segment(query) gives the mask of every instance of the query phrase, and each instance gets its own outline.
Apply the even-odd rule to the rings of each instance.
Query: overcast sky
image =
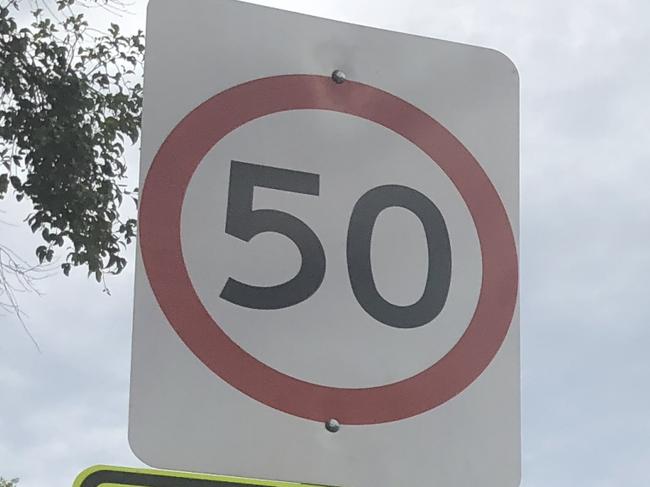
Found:
[[[523,487],[625,486],[650,486],[650,332],[649,327],[650,221],[650,88],[650,4],[644,0],[493,0],[489,2],[461,0],[267,1],[267,5],[368,25],[491,47],[507,53],[520,68],[522,101],[521,202],[523,449]],[[16,319],[0,315],[0,477],[21,477],[23,487],[68,487],[77,473],[91,464],[141,465],[127,445],[127,422],[133,265],[123,275],[110,281],[110,297],[79,271],[69,278],[55,276],[39,284],[44,296],[21,295],[29,327],[43,350],[38,353]],[[0,226],[2,242],[30,256],[36,243],[21,221],[29,207],[3,204],[3,219],[19,226]],[[138,2],[120,22],[144,29],[144,2]],[[135,174],[137,152],[131,155]]]

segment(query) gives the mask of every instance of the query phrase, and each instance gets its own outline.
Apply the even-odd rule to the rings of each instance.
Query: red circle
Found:
[[[461,392],[479,376],[497,353],[510,327],[517,299],[518,269],[515,240],[505,209],[493,185],[474,157],[450,132],[423,111],[390,93],[353,81],[335,85],[329,77],[310,75],[286,75],[253,80],[223,91],[198,106],[173,129],[154,158],[144,183],[140,207],[140,243],[144,264],[153,292],[168,321],[191,351],[213,372],[243,393],[271,407],[302,418],[319,421],[335,418],[342,424],[372,424],[394,421],[420,414],[445,402]],[[300,109],[320,109],[350,114],[379,124],[397,133],[418,147],[440,166],[462,195],[476,226],[482,254],[482,282],[478,303],[470,323],[461,338],[445,356],[427,369],[407,379],[381,386],[365,388],[339,388],[313,384],[284,374],[259,361],[244,350],[221,329],[202,304],[193,286],[184,262],[181,245],[180,221],[185,192],[195,170],[210,149],[229,133],[248,122],[269,114]]]

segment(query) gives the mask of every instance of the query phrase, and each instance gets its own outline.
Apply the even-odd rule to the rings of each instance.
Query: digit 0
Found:
[[[347,262],[351,287],[358,302],[368,314],[386,325],[399,328],[413,328],[423,326],[435,318],[441,311],[447,299],[451,278],[451,249],[447,227],[441,213],[434,203],[421,193],[411,188],[398,185],[385,185],[370,190],[359,199],[353,210],[349,225],[347,239]],[[427,241],[428,255],[428,268],[425,288],[419,300],[412,305],[401,306],[390,303],[383,298],[376,287],[371,264],[371,239],[375,223],[380,212],[389,207],[401,207],[409,210],[417,216],[423,225]]]

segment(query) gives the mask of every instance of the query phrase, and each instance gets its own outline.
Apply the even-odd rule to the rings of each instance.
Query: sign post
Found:
[[[182,6],[170,0],[151,0],[148,13],[141,181],[139,249],[136,278],[129,440],[136,455],[155,467],[353,487],[438,486],[516,487],[520,479],[518,269],[518,76],[512,63],[497,51],[330,21],[229,0],[198,0]]]
[[[107,466],[93,466],[80,473],[74,482],[73,487],[128,487],[132,486],[137,487],[239,487],[243,486],[254,487],[310,487],[305,484],[301,484],[221,476],[157,470]]]

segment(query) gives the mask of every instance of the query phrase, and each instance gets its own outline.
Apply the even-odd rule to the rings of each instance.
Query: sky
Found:
[[[517,65],[521,79],[521,288],[523,487],[619,486],[638,487],[650,486],[650,356],[646,350],[650,342],[650,310],[646,296],[650,273],[650,191],[646,188],[650,173],[650,65],[648,61],[650,4],[642,0],[491,0],[310,1],[264,1],[265,5],[366,25],[494,48],[506,53]],[[38,284],[42,295],[26,294],[19,297],[30,329],[42,351],[36,349],[15,317],[0,315],[0,477],[21,477],[21,487],[67,486],[81,469],[94,464],[140,465],[127,444],[127,420],[133,280],[133,266],[109,281],[110,296],[80,271],[67,278],[56,274]],[[28,257],[37,244],[22,220],[29,206],[3,202],[1,241]],[[131,5],[131,13],[118,19],[125,30],[144,27],[144,1]],[[137,174],[137,150],[131,149],[132,175]]]

